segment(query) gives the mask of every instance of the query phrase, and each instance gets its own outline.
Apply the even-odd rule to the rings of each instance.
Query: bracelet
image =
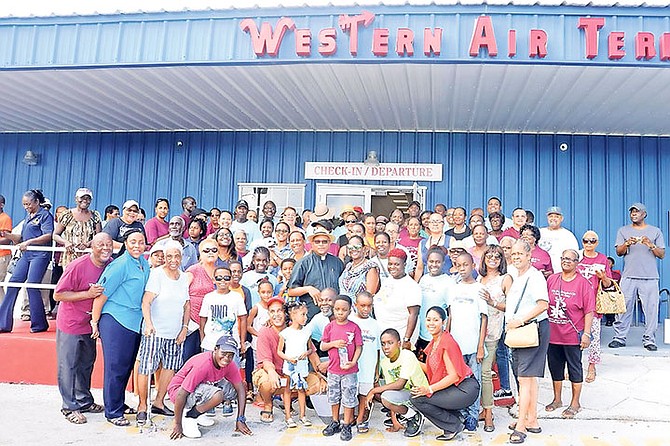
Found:
[[[97,325],[98,323],[98,321],[91,320],[90,323],[90,325]]]
[[[188,325],[182,325],[182,328],[184,328],[188,329]]]

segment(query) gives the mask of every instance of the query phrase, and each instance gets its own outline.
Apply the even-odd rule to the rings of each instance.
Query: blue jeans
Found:
[[[27,250],[21,257],[17,263],[11,278],[9,282],[22,283],[41,283],[50,261],[50,256],[46,256],[41,253],[35,254]],[[46,331],[49,327],[46,317],[40,289],[34,288],[27,288],[27,293],[29,302],[31,321],[31,332],[37,332]],[[8,287],[5,297],[0,304],[0,331],[11,332],[13,328],[13,316],[14,308],[18,293],[20,288]]]
[[[481,363],[477,362],[476,357],[476,353],[471,353],[473,354],[463,355],[463,358],[466,364],[469,366],[473,373],[473,377],[477,380],[477,383],[481,383]],[[476,399],[468,408],[463,410],[463,415],[474,418],[476,420],[478,419],[480,408],[481,384]]]
[[[496,362],[498,369],[498,375],[500,383],[500,387],[506,390],[510,390],[511,388],[509,376],[509,359],[510,361],[509,348],[505,344],[505,333],[503,332],[501,337],[498,342],[496,353]]]
[[[96,340],[92,339],[89,334],[76,335],[70,334],[57,330],[56,336],[58,386],[63,402],[63,408],[71,411],[85,409],[91,405],[94,401],[91,391],[91,378],[96,355]]]

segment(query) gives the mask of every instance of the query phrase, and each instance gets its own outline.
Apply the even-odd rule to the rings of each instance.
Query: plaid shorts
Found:
[[[140,362],[139,373],[143,375],[152,375],[159,367],[162,364],[163,369],[177,371],[182,367],[182,359],[183,343],[179,346],[174,339],[168,339],[155,336],[142,336],[139,351],[138,358]]]
[[[330,405],[341,404],[346,408],[354,408],[358,406],[358,387],[357,374],[353,373],[344,375],[339,375],[329,372],[327,376],[328,388],[328,401]]]

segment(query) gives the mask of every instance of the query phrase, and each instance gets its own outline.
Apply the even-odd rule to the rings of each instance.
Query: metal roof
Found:
[[[8,1],[0,3],[0,17],[35,17],[125,14],[188,11],[202,11],[236,9],[289,8],[305,8],[331,6],[344,7],[402,6],[445,5],[529,5],[549,6],[648,7],[670,7],[670,0],[484,0],[382,0],[372,1],[362,0],[358,1],[344,0],[253,0],[242,6],[240,0],[117,0],[113,1],[71,0],[48,1],[40,0],[25,0],[20,2],[12,2]]]

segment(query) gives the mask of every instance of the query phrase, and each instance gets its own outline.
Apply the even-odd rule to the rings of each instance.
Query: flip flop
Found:
[[[260,421],[264,423],[268,423],[268,424],[273,422],[273,413],[274,412],[270,411],[261,410],[260,413]]]
[[[562,407],[562,403],[553,401],[551,403],[546,406],[545,407],[545,411],[548,412],[552,412],[561,407]]]
[[[113,418],[108,418],[107,421],[112,424],[118,427],[126,427],[131,425],[129,424],[131,424],[129,420],[122,416],[121,417]]]
[[[525,440],[527,436],[528,435],[524,433],[516,430],[514,430],[510,435],[509,443],[514,444],[519,444],[524,443]]]
[[[124,405],[124,414],[127,415],[136,415],[137,413],[136,409],[133,408],[126,405]]]
[[[576,415],[582,409],[578,408],[575,408],[571,406],[570,406],[564,410],[561,415],[563,419],[574,419]]]
[[[86,417],[79,411],[78,410],[72,411],[65,409],[61,409],[61,413],[64,415],[67,420],[73,424],[85,424],[87,421]]]
[[[538,426],[539,427],[526,427],[526,431],[534,434],[538,434],[542,432],[542,428]],[[511,430],[516,430],[517,423],[513,422],[507,427]]]
[[[596,370],[589,370],[585,379],[586,384],[587,383],[591,383],[595,381],[596,377]]]

